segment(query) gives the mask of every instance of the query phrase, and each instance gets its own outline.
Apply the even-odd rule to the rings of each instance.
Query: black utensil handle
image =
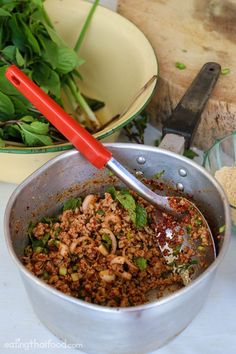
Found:
[[[210,96],[220,74],[221,70],[221,66],[218,63],[210,62],[204,65],[181,100],[177,105],[172,114],[164,123],[162,131],[163,132],[163,136],[170,133],[179,135],[185,137],[185,148],[189,148],[195,133],[199,124],[201,115]]]

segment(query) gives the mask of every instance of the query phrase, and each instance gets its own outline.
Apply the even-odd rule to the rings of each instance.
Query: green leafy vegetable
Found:
[[[135,211],[136,207],[136,204],[134,198],[128,192],[124,191],[117,191],[116,194],[116,198],[125,209],[129,211],[131,210]]]
[[[142,271],[144,271],[147,267],[147,260],[145,258],[141,257],[135,257],[134,262],[137,267]]]
[[[185,64],[180,62],[176,62],[175,64],[176,68],[178,68],[179,70],[183,70],[187,67],[186,66]]]
[[[106,190],[106,192],[110,194],[115,201],[116,197],[116,192],[115,188],[111,186],[112,187],[108,187]]]
[[[195,159],[193,158],[199,156],[197,153],[190,149],[186,149],[183,154],[184,156],[189,158],[191,159]]]
[[[68,200],[64,203],[63,207],[63,211],[68,210],[75,210],[76,208],[81,206],[82,204],[82,199],[80,198],[72,198]]]
[[[135,224],[138,229],[140,229],[144,227],[147,223],[147,214],[146,209],[141,206],[142,205],[137,204],[136,207],[135,211],[136,215]]]
[[[77,84],[77,78],[82,78],[77,68],[84,63],[84,59],[78,57],[77,52],[83,40],[99,1],[95,0],[93,4],[77,41],[76,49],[70,48],[55,30],[44,8],[44,0],[0,0],[0,121],[3,132],[1,140],[10,145],[44,146],[66,141],[56,129],[43,126],[45,120],[42,116],[8,81],[5,76],[5,71],[9,64],[14,64],[21,68],[24,72],[30,78],[63,107],[66,104],[70,112],[74,112],[73,117],[91,130],[98,129],[100,125],[93,111],[98,106],[104,106],[103,102],[92,99],[87,103],[86,97],[81,94]],[[18,123],[25,116],[31,116],[32,120],[23,123]],[[66,95],[60,95],[63,89]]]

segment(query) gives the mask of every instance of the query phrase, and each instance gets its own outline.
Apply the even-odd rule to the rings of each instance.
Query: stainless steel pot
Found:
[[[106,170],[96,170],[76,150],[67,152],[51,160],[25,180],[15,191],[8,202],[5,215],[5,233],[9,251],[18,268],[34,310],[38,317],[46,327],[58,337],[68,343],[77,344],[80,349],[82,344],[84,352],[95,354],[136,354],[147,353],[162,346],[182,331],[193,319],[197,315],[205,301],[218,266],[223,258],[228,247],[231,227],[230,222],[230,212],[226,196],[217,182],[205,169],[188,159],[171,152],[153,147],[131,144],[108,144],[107,146],[118,160],[133,172],[141,171],[146,177],[150,177],[158,171],[165,170],[164,179],[180,188],[184,186],[184,191],[194,196],[195,201],[205,215],[214,235],[218,254],[216,259],[208,269],[188,286],[158,301],[140,306],[127,308],[111,308],[90,304],[66,295],[49,286],[34,276],[22,265],[20,258],[27,241],[26,231],[30,221],[37,221],[43,216],[58,213],[65,199],[95,191],[103,191],[112,181]],[[219,226],[226,225],[225,231],[218,237]]]

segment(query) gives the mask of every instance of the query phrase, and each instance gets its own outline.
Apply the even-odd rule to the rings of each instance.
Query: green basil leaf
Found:
[[[19,67],[24,66],[25,62],[25,61],[18,48],[16,48],[16,52],[15,57],[16,57],[16,61]]]
[[[0,8],[0,17],[9,17],[7,16],[11,17],[11,14],[7,11],[2,8]]]
[[[17,95],[17,96],[21,95],[17,89],[7,80],[5,76],[5,72],[8,66],[4,65],[5,66],[0,67],[0,88],[1,92],[7,95]]]
[[[51,65],[52,69],[56,69],[58,64],[58,47],[55,43],[48,39],[44,37],[40,37],[45,45],[45,47],[42,53],[42,58]]]
[[[45,123],[37,121],[33,121],[31,124],[27,125],[25,125],[26,129],[31,132],[37,134],[42,135],[46,135],[48,133],[49,129],[49,123]]]
[[[26,38],[28,43],[32,49],[35,53],[40,54],[41,51],[37,40],[35,36],[33,34],[30,29],[25,22],[23,22],[21,18],[19,18],[22,27]]]
[[[141,206],[142,205],[137,204],[136,207],[135,211],[136,213],[136,217],[135,224],[138,229],[140,229],[144,227],[147,223],[147,214],[146,209]]]
[[[15,13],[9,21],[9,25],[11,32],[11,39],[13,43],[17,48],[24,51],[28,43],[24,33],[18,23],[17,17]]]
[[[13,117],[15,112],[14,106],[10,98],[4,94],[5,93],[0,92],[0,121],[4,121],[8,120],[8,119]]]
[[[30,125],[26,124],[20,124],[18,127],[18,129],[21,135],[23,141],[25,145],[30,146],[43,146],[52,145],[52,140],[48,135],[44,135],[35,133]]]
[[[56,32],[55,30],[45,23],[44,24],[44,25],[47,31],[49,36],[53,42],[57,44],[59,46],[65,46],[65,43]]]
[[[66,74],[73,70],[77,65],[78,61],[78,57],[75,51],[72,49],[68,47],[64,46],[60,46],[58,49],[58,58],[57,69],[59,73]]]
[[[25,116],[21,118],[18,120],[26,123],[31,123],[35,121],[35,118],[31,116]]]
[[[68,200],[64,203],[63,207],[63,211],[68,210],[75,210],[76,208],[81,206],[82,204],[82,199],[80,198],[72,198]]]
[[[20,140],[22,141],[21,135],[19,131],[18,126],[15,124],[11,124],[13,125],[8,125],[4,126],[4,130],[3,128],[4,134],[4,139],[8,140],[9,138],[13,138],[17,140],[17,141]]]
[[[10,46],[7,46],[1,51],[5,58],[10,60],[12,63],[15,59],[16,47],[12,45],[8,45]]]
[[[14,105],[15,110],[15,114],[19,116],[26,115],[29,113],[28,110],[28,108],[32,105],[28,102],[26,102],[26,103],[21,100],[19,96],[18,97],[12,96],[11,95],[11,99]]]
[[[59,75],[54,71],[45,63],[41,63],[34,66],[33,77],[33,79],[46,93],[49,92],[53,94],[58,98],[60,97],[61,88]]]

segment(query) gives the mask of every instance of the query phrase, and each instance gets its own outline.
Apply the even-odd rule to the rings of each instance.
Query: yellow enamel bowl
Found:
[[[100,119],[105,123],[112,117],[124,112],[120,118],[112,122],[93,136],[97,138],[112,142],[117,138],[118,131],[135,117],[147,104],[154,90],[158,73],[158,65],[154,51],[144,34],[133,24],[118,14],[99,5],[95,13],[79,53],[80,57],[84,58],[86,62],[79,69],[85,81],[79,83],[82,92],[86,95],[105,101],[106,106],[101,113]],[[0,149],[0,181],[11,183],[19,183],[48,160],[64,151],[72,148],[72,144],[67,143],[59,145],[37,148],[14,148],[9,147]],[[46,0],[45,6],[55,27],[63,38],[70,46],[74,45],[91,5],[87,2],[79,0]],[[147,89],[142,90],[146,83],[154,77]]]

